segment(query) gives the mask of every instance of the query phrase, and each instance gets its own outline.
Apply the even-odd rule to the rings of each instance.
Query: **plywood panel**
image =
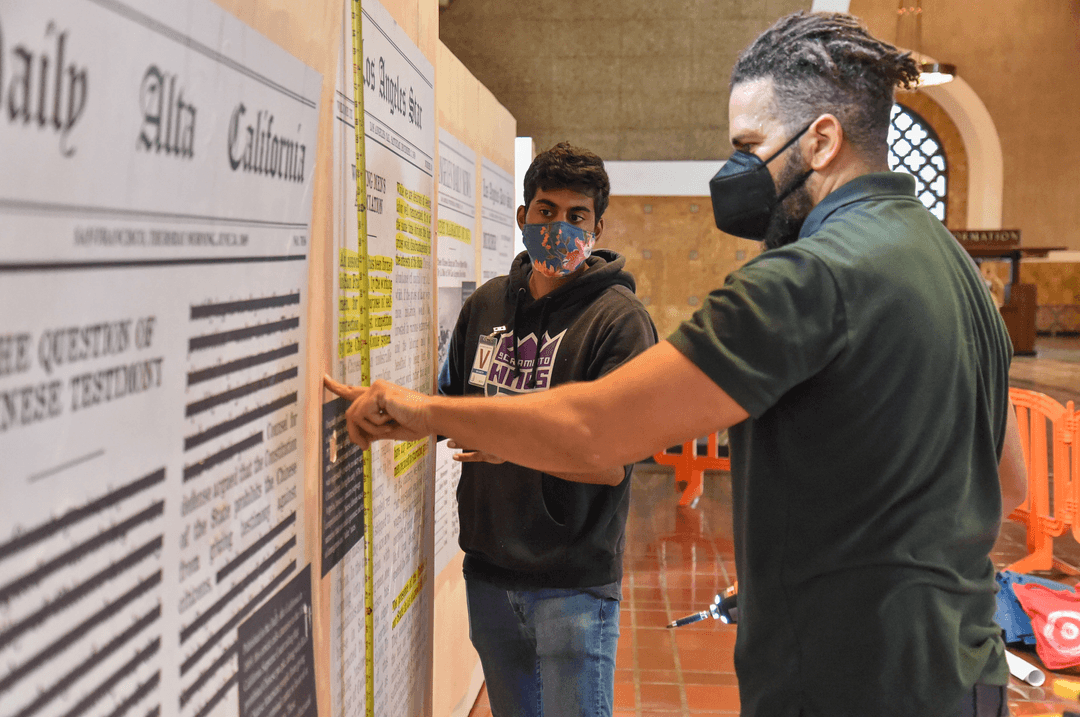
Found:
[[[479,122],[480,110],[477,99],[480,91],[479,83],[469,70],[440,42],[438,46],[436,70],[438,81],[437,99],[439,127],[448,131],[468,146],[478,151],[483,132]]]
[[[518,121],[505,106],[501,104],[494,94],[478,82],[479,127],[480,143],[479,151],[490,160],[513,175],[514,169],[514,141],[517,134]]]
[[[327,252],[332,243],[330,227],[332,219],[331,192],[333,92],[339,50],[337,43],[326,39],[339,37],[343,0],[316,0],[308,3],[295,0],[220,0],[219,4],[279,44],[323,75],[312,223],[309,332],[310,396],[322,396],[319,379],[331,360],[331,326],[328,312],[331,262]],[[395,20],[435,66],[439,123],[480,152],[479,98],[482,88],[468,70],[448,52],[439,53],[437,0],[383,0],[384,5]],[[478,659],[467,640],[468,630],[460,557],[454,569],[447,569],[435,587],[434,616],[441,629],[433,642],[436,659],[434,715],[448,714],[466,698]],[[320,712],[329,712],[329,679],[326,657],[329,648],[329,580],[316,587],[315,642]],[[319,456],[319,401],[311,400],[304,411],[309,451],[304,463],[306,502],[313,506],[319,505]],[[500,160],[513,157],[513,122],[507,123],[504,109],[494,123],[510,130],[491,142]],[[319,545],[317,510],[311,510],[306,528],[310,548]]]
[[[460,552],[435,578],[433,617],[434,636],[433,673],[433,713],[441,717],[451,714],[457,704],[468,697],[472,675],[479,659],[468,640],[468,620],[465,608],[464,580],[461,569],[464,554]],[[440,136],[446,132],[476,153],[478,141],[478,107],[476,102],[478,83],[459,60],[440,41],[437,45],[437,87],[436,96]],[[473,234],[474,262],[475,273],[469,280],[476,281],[479,270],[480,223],[479,176],[479,153],[472,167],[474,182],[473,193],[476,222]]]
[[[475,693],[470,694],[473,675],[480,658],[470,642],[464,578],[462,572],[464,553],[460,552],[436,578],[434,588],[434,623],[436,627],[436,638],[434,642],[434,691],[433,714],[439,717],[447,717],[455,713],[461,704],[475,699]]]
[[[417,31],[416,44],[424,54],[433,64],[437,64],[437,60],[439,41],[439,27],[440,13],[438,0],[417,0]]]
[[[388,0],[382,3],[397,23],[417,46],[420,46],[419,39],[420,35],[419,28],[419,4],[417,0]],[[428,54],[428,58],[434,62],[434,58]]]

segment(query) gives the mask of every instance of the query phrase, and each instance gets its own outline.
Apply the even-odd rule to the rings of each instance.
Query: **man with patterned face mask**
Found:
[[[480,654],[493,715],[611,715],[613,701],[615,652],[618,636],[622,552],[629,499],[631,465],[584,473],[539,472],[451,441],[449,447],[466,449],[453,457],[463,463],[458,499],[471,640]],[[491,396],[535,393],[561,383],[595,380],[651,346],[658,340],[651,319],[634,294],[634,278],[623,269],[625,258],[594,246],[602,232],[610,185],[601,159],[591,152],[562,143],[537,156],[524,177],[525,203],[516,213],[526,249],[514,260],[509,276],[499,276],[479,288],[463,305],[438,382],[441,394]]]

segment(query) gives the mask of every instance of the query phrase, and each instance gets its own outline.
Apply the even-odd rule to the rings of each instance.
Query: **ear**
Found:
[[[597,220],[594,231],[596,243],[600,243],[599,242],[604,229],[604,220],[605,219],[601,218]]]
[[[526,212],[526,208],[524,205],[520,205],[517,210],[517,223],[520,230],[523,230],[525,225]]]
[[[842,126],[838,118],[831,114],[823,114],[815,120],[808,131],[811,141],[809,145],[810,150],[809,165],[815,171],[820,172],[830,166],[839,154],[845,139]]]

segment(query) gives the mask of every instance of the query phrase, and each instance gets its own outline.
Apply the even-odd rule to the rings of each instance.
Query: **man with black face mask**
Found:
[[[752,152],[742,150],[736,143],[736,151],[709,183],[716,224],[722,231],[744,238],[762,240],[767,249],[777,248],[794,242],[805,219],[814,203],[805,185],[813,170],[807,166],[800,153],[789,149],[813,126],[809,123],[764,161]],[[786,152],[787,158],[774,183],[768,166]],[[755,94],[765,102],[771,101],[768,93],[755,86]]]
[[[1008,399],[1009,337],[978,270],[946,229],[917,201],[911,176],[888,172],[886,140],[894,87],[914,84],[919,72],[909,55],[875,39],[851,15],[797,13],[779,20],[742,53],[733,70],[728,124],[735,153],[710,183],[715,220],[728,233],[767,241],[768,249],[729,276],[698,312],[664,341],[597,381],[499,401],[424,396],[381,382],[366,390],[334,387],[355,400],[348,413],[351,436],[362,445],[384,438],[408,439],[437,432],[484,451],[545,471],[596,471],[643,458],[661,449],[729,426],[740,617],[734,655],[743,717],[947,717],[1008,714],[1004,688],[1008,675],[999,627],[994,623],[996,580],[990,554],[1001,520],[1025,498],[1026,478],[1015,415]]]

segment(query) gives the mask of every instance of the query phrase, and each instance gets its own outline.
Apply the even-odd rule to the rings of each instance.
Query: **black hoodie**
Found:
[[[509,276],[496,277],[479,288],[463,305],[439,379],[439,392],[448,395],[514,394],[542,390],[564,383],[594,380],[656,343],[657,333],[649,315],[634,294],[635,281],[623,268],[626,259],[609,250],[595,250],[583,275],[535,301],[527,288],[532,266],[526,251],[516,257]],[[464,572],[508,589],[583,588],[607,585],[620,581],[632,466],[625,466],[625,479],[617,486],[576,483],[513,464],[464,463],[457,492],[460,520],[460,547],[466,552]],[[492,356],[485,366],[478,366],[477,355],[483,337],[483,354]]]

